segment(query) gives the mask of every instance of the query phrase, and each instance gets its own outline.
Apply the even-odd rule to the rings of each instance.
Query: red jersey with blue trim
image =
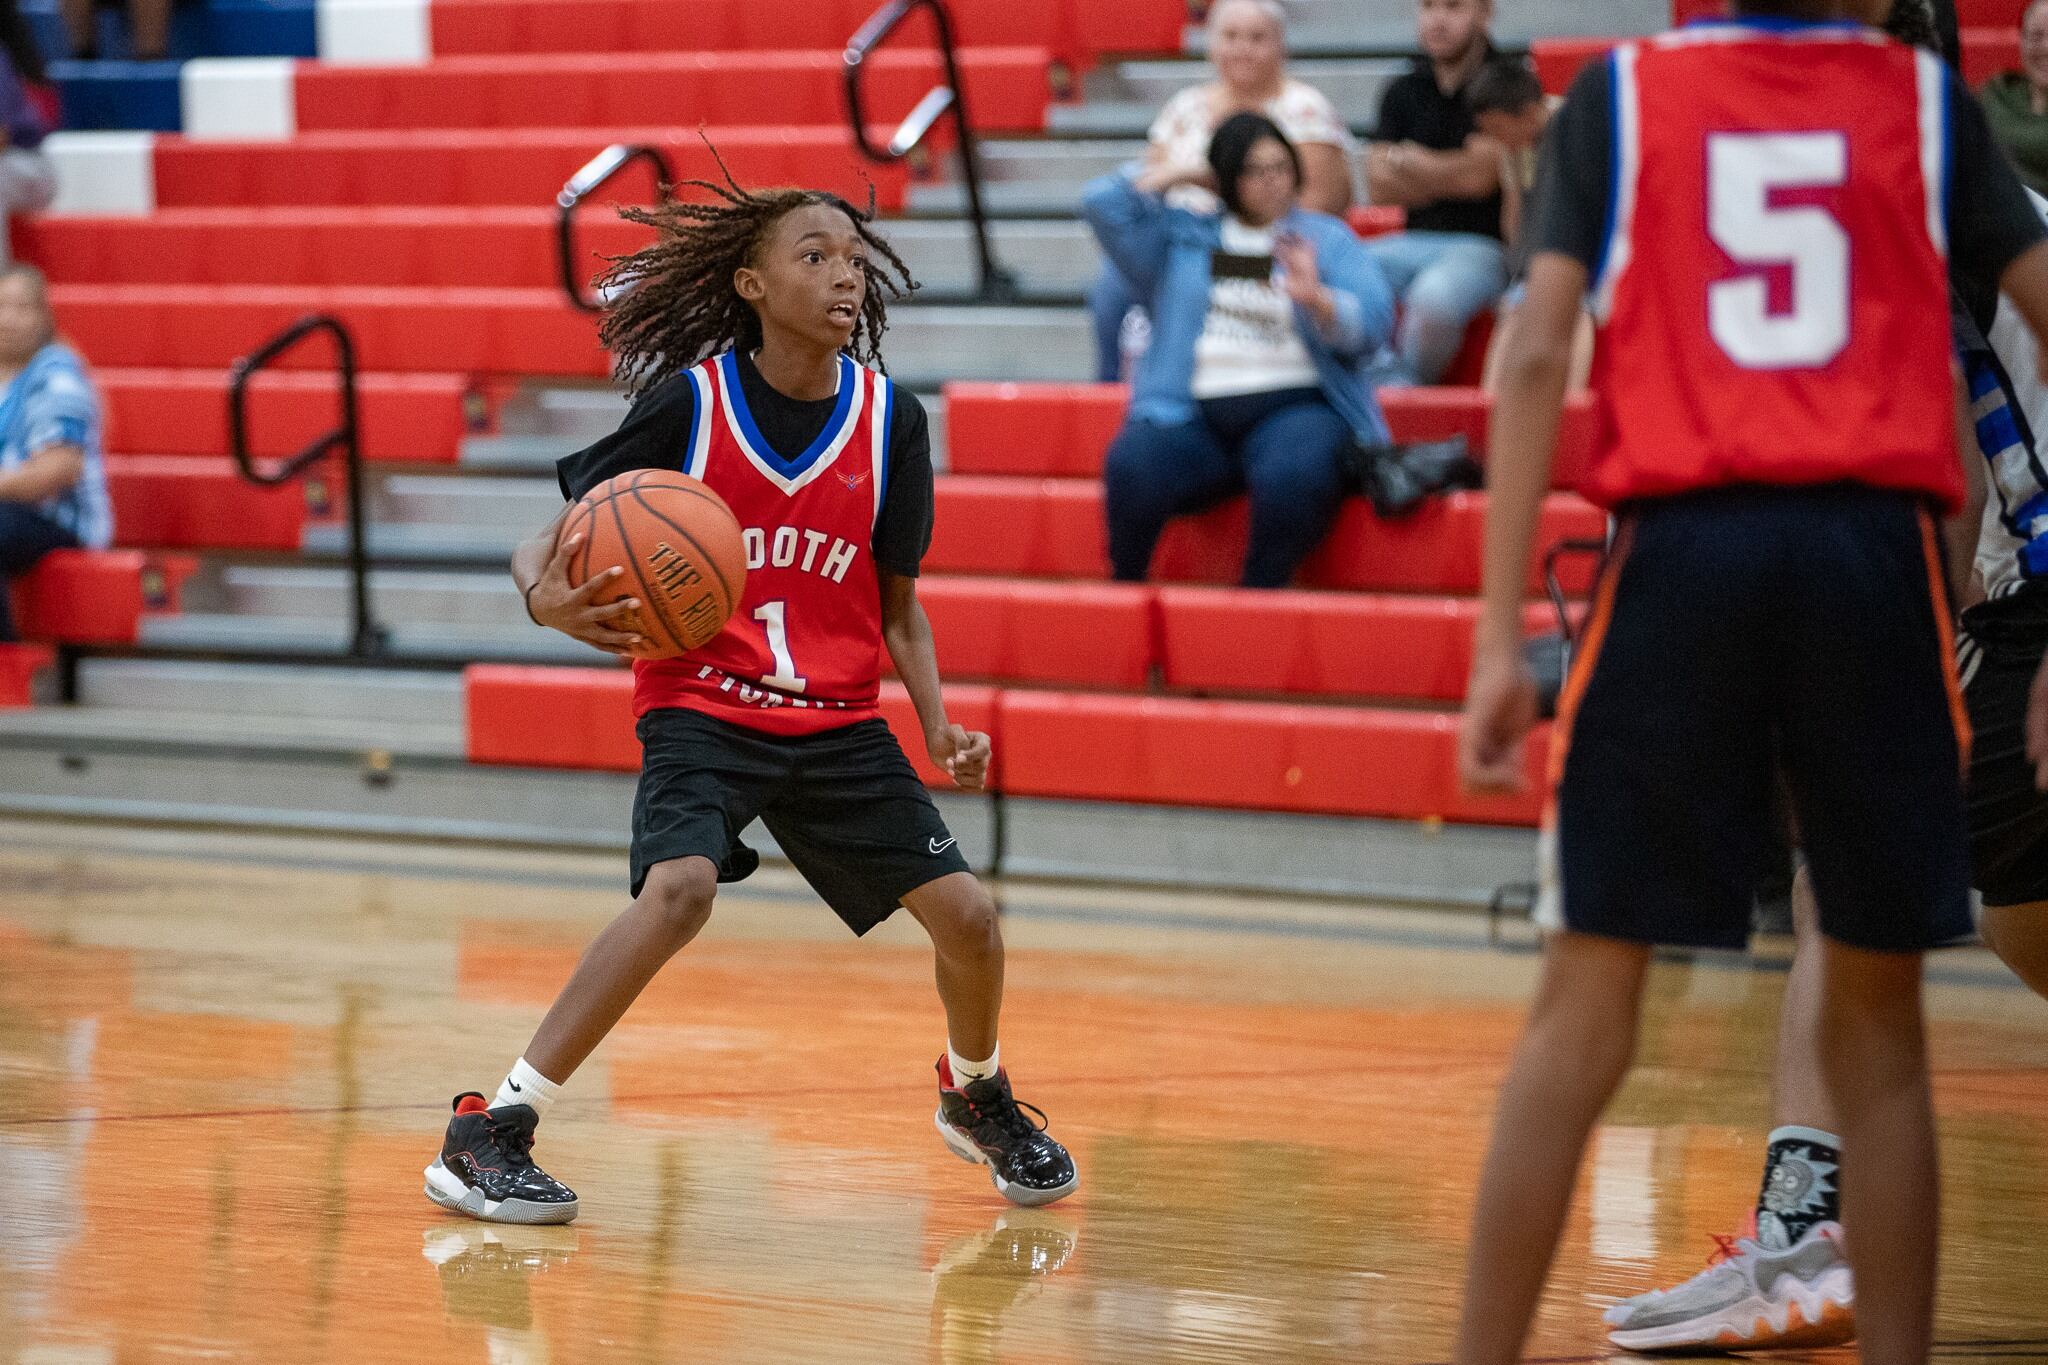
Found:
[[[748,406],[733,352],[724,352],[690,369],[696,409],[683,471],[707,484],[727,502],[742,528],[748,572],[742,600],[724,629],[705,646],[679,659],[635,662],[635,714],[671,707],[698,711],[733,724],[781,735],[806,735],[877,717],[883,653],[880,581],[871,546],[886,493],[893,386],[886,377],[841,356],[836,409],[809,448],[789,459],[777,453],[762,436]]]
[[[1961,501],[1948,319],[1949,77],[1939,60],[1856,26],[1766,27],[1739,22],[1711,24],[1619,48],[1610,56],[1612,148],[1607,237],[1593,276],[1591,304],[1600,332],[1593,382],[1603,423],[1586,494],[1604,505],[1737,483],[1800,485],[1845,481],[1922,493],[1955,508]]]

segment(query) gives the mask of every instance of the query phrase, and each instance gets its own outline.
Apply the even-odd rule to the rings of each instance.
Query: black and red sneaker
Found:
[[[530,1155],[539,1116],[526,1104],[490,1108],[483,1095],[471,1091],[456,1097],[441,1153],[425,1173],[425,1195],[440,1206],[488,1222],[520,1224],[567,1224],[579,1213],[577,1196],[535,1164]]]
[[[937,1060],[941,1101],[934,1122],[943,1141],[961,1159],[989,1167],[996,1190],[1013,1203],[1026,1206],[1047,1205],[1065,1197],[1078,1187],[1078,1172],[1068,1151],[1046,1133],[1046,1116],[1040,1109],[1014,1100],[1006,1070],[959,1087],[954,1080],[947,1057]]]

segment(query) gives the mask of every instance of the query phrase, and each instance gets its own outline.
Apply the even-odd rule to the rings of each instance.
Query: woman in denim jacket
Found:
[[[1142,582],[1166,521],[1248,491],[1253,525],[1241,581],[1251,587],[1284,587],[1326,534],[1345,493],[1347,446],[1385,447],[1388,428],[1362,370],[1392,332],[1395,302],[1376,264],[1342,220],[1299,208],[1300,157],[1276,125],[1258,114],[1239,114],[1217,128],[1205,167],[1171,166],[1101,178],[1084,192],[1083,211],[1110,259],[1140,288],[1154,319],[1154,340],[1137,368],[1127,420],[1108,453],[1105,474],[1110,553],[1117,579]],[[1224,200],[1219,212],[1197,213],[1167,205],[1163,192],[1183,183],[1206,184]]]

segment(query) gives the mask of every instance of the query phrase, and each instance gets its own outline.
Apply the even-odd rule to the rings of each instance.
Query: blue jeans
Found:
[[[1203,510],[1241,491],[1250,493],[1252,530],[1241,582],[1249,588],[1287,587],[1302,562],[1320,545],[1341,504],[1345,489],[1343,451],[1356,437],[1317,389],[1300,389],[1202,401],[1197,420],[1174,426],[1128,420],[1108,450],[1104,474],[1110,557],[1118,581],[1144,581],[1160,536],[1171,517]]]
[[[1497,239],[1468,233],[1406,232],[1368,240],[1365,245],[1380,266],[1403,309],[1394,342],[1374,362],[1372,376],[1376,387],[1438,383],[1457,357],[1470,321],[1497,301],[1508,284],[1504,247]]]
[[[1129,312],[1145,304],[1136,288],[1113,262],[1105,261],[1097,278],[1088,291],[1087,304],[1091,319],[1096,359],[1095,377],[1098,382],[1113,383],[1123,380],[1121,340],[1124,325]]]
[[[31,569],[43,556],[56,549],[78,547],[79,542],[71,532],[53,522],[34,507],[20,503],[0,501],[0,642],[11,642],[16,639],[8,590],[14,577]]]

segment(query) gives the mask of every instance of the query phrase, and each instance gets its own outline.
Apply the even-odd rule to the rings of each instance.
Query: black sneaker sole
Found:
[[[1034,1189],[1005,1180],[975,1143],[947,1121],[941,1108],[935,1112],[935,1127],[948,1150],[965,1162],[980,1165],[988,1169],[996,1191],[1012,1203],[1026,1207],[1037,1207],[1052,1204],[1072,1194],[1079,1186],[1078,1170],[1070,1180],[1060,1186],[1045,1190]]]
[[[579,1202],[547,1203],[515,1199],[491,1201],[479,1190],[466,1185],[438,1159],[425,1170],[423,1192],[434,1203],[446,1209],[486,1222],[522,1225],[557,1225],[571,1223],[579,1213]]]

